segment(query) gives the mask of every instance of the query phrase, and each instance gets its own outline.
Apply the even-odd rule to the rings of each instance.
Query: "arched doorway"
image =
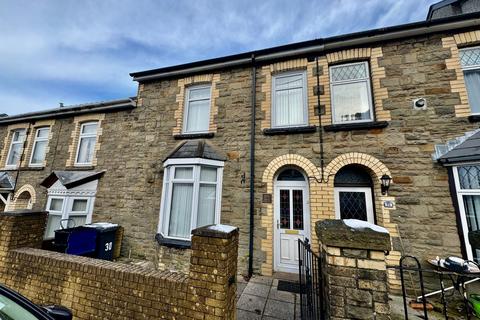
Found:
[[[356,164],[352,164],[343,167],[336,173],[334,183],[335,215],[337,219],[356,219],[366,221],[371,223],[375,223],[375,219],[372,193],[373,185],[372,179],[366,167]]]
[[[31,195],[29,191],[26,190],[21,193],[18,196],[15,201],[15,203],[14,205],[16,210],[23,209],[32,209],[33,204]]]
[[[305,239],[305,237],[310,237],[310,220],[309,197],[308,182],[304,174],[295,167],[289,167],[281,170],[275,179],[274,190],[274,270],[285,272],[298,272],[298,252],[297,247],[298,239]]]

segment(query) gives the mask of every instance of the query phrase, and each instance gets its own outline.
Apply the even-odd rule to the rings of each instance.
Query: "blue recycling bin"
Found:
[[[83,227],[76,227],[74,228],[61,229],[55,231],[55,239],[53,245],[55,247],[55,251],[69,254],[86,256],[90,256],[95,254],[97,245],[97,232],[95,229]]]

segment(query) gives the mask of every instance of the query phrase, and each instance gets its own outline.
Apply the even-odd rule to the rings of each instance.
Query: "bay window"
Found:
[[[220,222],[221,191],[223,170],[223,162],[203,159],[171,159],[166,161],[165,166],[160,217],[159,233],[165,238],[181,240],[190,240],[191,234],[191,230],[195,228]]]
[[[287,127],[304,126],[308,125],[308,114],[306,88],[306,71],[301,71],[299,72],[291,72],[279,74],[273,77],[272,90],[272,127],[276,128]]]
[[[97,136],[98,122],[88,122],[81,125],[76,158],[75,165],[92,165]]]
[[[460,213],[460,216],[466,249],[468,259],[473,260],[478,263],[480,262],[480,247],[473,246],[471,242],[472,237],[479,238],[480,236],[480,164],[474,165],[467,165],[455,167],[453,171]]]
[[[338,124],[352,123],[373,121],[373,108],[371,92],[371,82],[368,64],[367,62],[358,62],[352,63],[330,66],[330,76],[331,98],[333,123]]]
[[[471,109],[472,114],[480,114],[480,46],[478,47],[466,48],[459,51],[460,58],[460,62],[464,75],[465,83],[468,95],[468,98]]]
[[[203,133],[208,132],[209,129],[211,105],[211,85],[198,85],[196,86],[188,87],[186,90],[184,124],[183,133]]]
[[[23,146],[26,136],[26,129],[16,129],[18,130],[13,130],[11,136],[11,142],[8,155],[7,158],[6,166],[9,167],[16,167],[20,164],[21,156],[23,150]]]
[[[35,133],[35,139],[33,145],[32,152],[30,160],[30,166],[43,166],[46,154],[46,149],[48,144],[48,140],[50,128],[48,126],[43,128],[38,128]]]

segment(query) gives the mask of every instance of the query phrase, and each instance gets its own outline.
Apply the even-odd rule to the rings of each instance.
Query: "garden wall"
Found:
[[[135,266],[47,251],[38,249],[41,244],[47,213],[43,212],[19,211],[0,213],[0,282],[17,291],[37,303],[64,305],[73,311],[75,319],[235,319],[235,303],[238,239],[238,229],[226,226],[219,227],[205,227],[194,230],[192,238],[192,252],[189,275],[165,271],[158,271]]]

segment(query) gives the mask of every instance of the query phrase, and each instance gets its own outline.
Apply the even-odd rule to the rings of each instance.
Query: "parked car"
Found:
[[[0,284],[0,320],[71,320],[73,316],[71,311],[65,307],[52,305],[50,306],[40,306],[35,304],[20,294]]]

